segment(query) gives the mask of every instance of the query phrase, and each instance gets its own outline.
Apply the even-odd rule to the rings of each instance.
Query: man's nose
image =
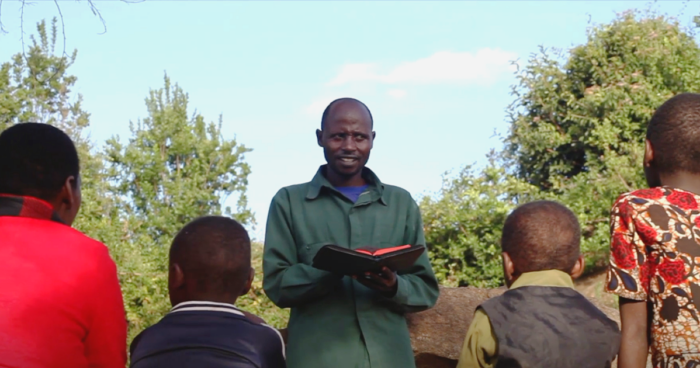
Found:
[[[350,136],[344,139],[341,148],[345,151],[350,151],[354,152],[357,148],[356,143],[354,137]]]

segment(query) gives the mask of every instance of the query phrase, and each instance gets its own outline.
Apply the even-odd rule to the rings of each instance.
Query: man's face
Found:
[[[323,131],[317,135],[319,145],[324,148],[324,155],[329,169],[339,176],[345,178],[350,178],[361,173],[369,158],[373,143],[374,135],[372,128],[371,117],[365,107],[355,101],[343,101],[335,104],[328,115]]]

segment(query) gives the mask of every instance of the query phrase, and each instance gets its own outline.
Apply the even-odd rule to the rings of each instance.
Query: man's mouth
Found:
[[[359,158],[351,157],[342,157],[338,159],[343,163],[353,163],[359,160],[357,159]]]

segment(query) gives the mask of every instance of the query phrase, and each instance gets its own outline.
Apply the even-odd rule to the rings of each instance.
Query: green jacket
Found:
[[[398,187],[382,184],[372,171],[365,167],[363,174],[370,185],[354,204],[331,185],[323,175],[325,164],[319,170],[311,182],[282,188],[272,200],[267,223],[263,264],[264,274],[263,287],[269,298],[281,308],[292,308],[288,329],[287,364],[289,368],[415,368],[408,328],[403,313],[426,310],[434,305],[439,293],[438,284],[425,252],[411,270],[398,273],[398,291],[394,297],[387,298],[352,279],[313,268],[311,264],[316,253],[323,245],[331,243],[354,249],[364,246],[387,247],[408,244],[425,244],[419,208],[408,192]]]

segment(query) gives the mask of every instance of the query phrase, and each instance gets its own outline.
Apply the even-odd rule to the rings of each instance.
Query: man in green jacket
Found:
[[[426,310],[434,305],[439,293],[438,284],[425,252],[409,271],[395,273],[385,268],[382,272],[348,277],[316,269],[311,266],[315,254],[324,244],[334,244],[352,249],[368,246],[383,248],[407,244],[425,244],[419,207],[406,190],[382,183],[370,169],[365,167],[375,138],[371,113],[363,103],[354,99],[344,98],[333,101],[324,111],[320,129],[316,133],[319,146],[323,147],[327,165],[321,166],[311,182],[281,188],[272,200],[267,222],[264,257],[264,290],[273,302],[283,308],[292,308],[288,329],[287,366],[293,368],[415,368],[408,328],[404,317],[405,313]]]

